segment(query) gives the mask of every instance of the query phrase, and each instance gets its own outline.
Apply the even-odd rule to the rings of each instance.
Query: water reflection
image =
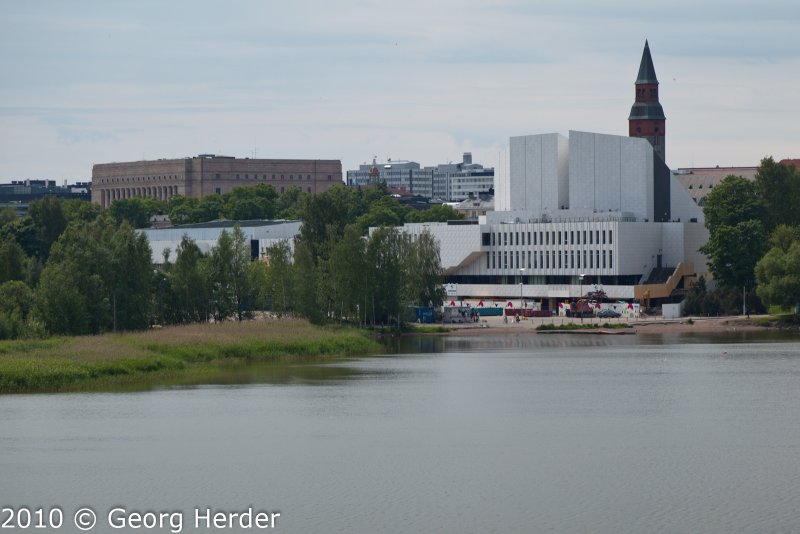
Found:
[[[798,333],[774,331],[754,332],[740,332],[651,334],[621,335],[566,334],[542,334],[532,333],[504,335],[496,334],[483,335],[411,336],[389,339],[384,342],[388,353],[395,354],[457,352],[487,352],[524,349],[531,350],[561,348],[619,347],[664,345],[733,343],[783,342],[800,340]]]

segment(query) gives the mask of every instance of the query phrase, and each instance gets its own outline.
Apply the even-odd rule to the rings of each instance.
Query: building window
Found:
[[[249,174],[246,174],[245,177],[245,179],[249,179]]]
[[[591,231],[589,231],[589,244],[593,244],[593,236]]]
[[[528,255],[527,268],[530,269],[531,269],[531,251],[529,250],[527,254]]]
[[[594,266],[593,256],[590,250],[589,255],[589,268],[593,268]]]
[[[328,175],[327,177],[328,181],[332,181],[332,175]]]
[[[596,260],[595,263],[598,269],[600,266],[600,251],[598,250],[595,251],[595,256]]]
[[[574,269],[575,267],[575,252],[576,251],[572,250],[570,252],[570,268]]]
[[[558,256],[558,268],[561,269],[562,267],[562,255],[561,251],[559,251]],[[560,235],[560,232],[559,233]]]
[[[503,245],[506,246],[508,245],[508,237],[507,233],[504,232],[503,235]]]
[[[602,233],[602,243],[605,244],[606,244],[606,230],[603,230]]]
[[[562,243],[562,235],[560,231],[558,233],[558,245],[561,245]]]
[[[280,192],[283,193],[284,193],[284,191],[285,189],[282,185],[281,188]]]
[[[215,174],[216,179],[220,179],[221,177],[220,173],[216,173],[216,176]]]
[[[221,194],[221,188],[217,187],[216,189],[215,187],[215,193],[217,194]]]
[[[527,240],[529,246],[531,243],[531,233],[530,230],[527,234]]]
[[[613,231],[609,230],[608,238],[609,237],[608,243],[611,244],[613,243],[612,238],[612,232]]]
[[[586,244],[587,242],[587,233],[585,229],[583,232],[583,244]]]
[[[310,193],[311,193],[311,187],[307,187],[307,192]]]
[[[281,173],[280,178],[283,182],[284,178],[284,175],[282,174]]]
[[[519,251],[516,251],[515,254],[515,263],[517,268],[521,267],[519,255]]]
[[[613,251],[609,250],[609,268],[612,269],[613,269]]]
[[[236,174],[236,178],[237,180],[240,179],[240,175],[238,174]]]
[[[274,174],[272,174],[272,180],[276,180],[276,175]]]
[[[308,175],[307,176],[307,180],[310,181],[312,179],[310,174]]]
[[[570,233],[570,244],[574,245],[575,243],[575,233],[576,232],[572,231]]]
[[[587,261],[586,252],[584,249],[583,254],[583,263],[585,269],[587,266]]]
[[[606,267],[606,250],[603,250],[602,259],[602,268],[605,269]]]
[[[490,267],[490,253],[487,253],[486,258],[486,268],[489,269]]]
[[[504,268],[507,269],[508,269],[508,254],[505,250],[503,253],[503,260]]]

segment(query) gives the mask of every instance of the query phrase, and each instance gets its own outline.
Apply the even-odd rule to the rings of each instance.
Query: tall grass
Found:
[[[267,321],[253,321],[238,323],[202,324],[166,328],[139,333],[7,342],[0,343],[0,393],[90,389],[99,382],[107,385],[162,378],[166,375],[176,378],[183,374],[202,375],[200,368],[254,362],[269,362],[277,364],[288,364],[367,354],[379,351],[381,346],[358,330],[316,327],[302,320],[283,319]]]

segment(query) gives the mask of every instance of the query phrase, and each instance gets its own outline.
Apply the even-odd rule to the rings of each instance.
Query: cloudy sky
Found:
[[[575,130],[625,135],[644,39],[649,39],[667,122],[667,163],[672,167],[754,165],[764,156],[800,158],[800,4],[794,0],[672,0],[668,2],[628,1],[450,0],[134,1],[20,1],[3,3],[0,25],[0,182],[29,178],[88,180],[92,163],[178,157],[211,152],[242,157],[341,159],[345,170],[372,159],[409,159],[428,165],[461,159],[462,152],[471,151],[476,162],[494,165],[509,136]]]

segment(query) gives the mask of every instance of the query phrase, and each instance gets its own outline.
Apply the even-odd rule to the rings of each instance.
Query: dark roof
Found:
[[[648,42],[646,40],[637,78],[635,84],[658,84],[658,82],[651,55]]]
[[[232,228],[238,224],[240,228],[259,227],[283,224],[297,221],[279,220],[217,220],[201,223],[193,223],[181,225],[176,225],[175,228]]]
[[[661,104],[657,102],[637,102],[633,104],[629,118],[629,120],[645,119],[659,119],[664,120],[666,119]]]

